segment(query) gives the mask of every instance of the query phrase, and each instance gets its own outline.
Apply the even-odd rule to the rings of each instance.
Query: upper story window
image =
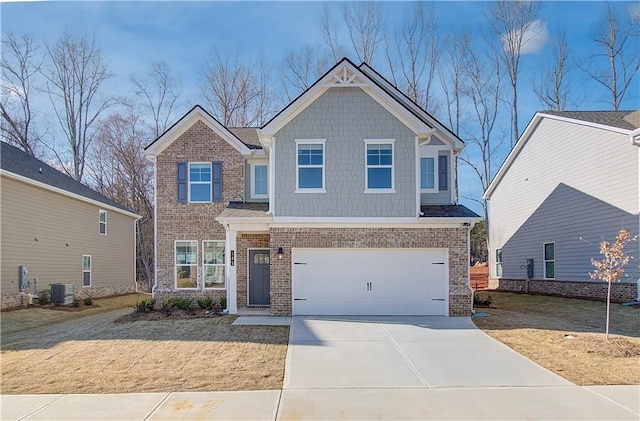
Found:
[[[449,155],[438,155],[436,149],[430,153],[423,151],[420,160],[420,188],[422,192],[431,192],[448,191],[449,179]]]
[[[102,235],[107,235],[107,212],[104,210],[99,210],[99,233]]]
[[[193,203],[206,203],[222,201],[222,162],[218,161],[212,162],[178,162],[176,171],[177,175],[177,202],[182,203],[192,202]]]
[[[420,157],[420,176],[421,190],[426,191],[435,191],[435,183],[436,165],[434,157]]]
[[[544,279],[555,279],[555,242],[543,243],[543,249],[544,271]]]
[[[370,192],[394,192],[394,139],[374,140],[365,139],[366,160],[365,171],[365,193]]]
[[[251,171],[252,175],[251,198],[264,198],[268,197],[268,166],[265,164],[251,164]]]
[[[296,140],[296,156],[297,154],[296,177],[297,181],[296,186],[296,192],[316,192],[325,193],[325,140]]]

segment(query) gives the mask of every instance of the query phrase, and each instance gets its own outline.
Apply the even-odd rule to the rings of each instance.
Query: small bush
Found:
[[[80,300],[76,298],[74,298],[72,303],[72,307],[79,307],[80,305]]]
[[[84,299],[84,302],[83,302],[85,306],[89,306],[93,305],[93,301],[91,297],[88,297]]]
[[[487,295],[486,298],[482,298],[484,297],[477,295],[479,294],[474,294],[474,306],[479,307],[489,307],[492,303],[492,297],[489,295]]]
[[[156,300],[152,298],[148,299],[144,299],[137,302],[135,308],[135,312],[140,313],[144,313],[149,312],[153,310],[156,302]]]
[[[197,302],[200,309],[208,310],[212,310],[217,302],[211,297],[207,296],[208,297],[204,297],[198,298]]]
[[[226,309],[227,307],[227,301],[226,296],[224,296],[220,298],[220,306],[222,310]]]
[[[193,301],[191,298],[183,297],[171,297],[173,298],[168,298],[163,301],[163,307],[171,308],[172,307],[185,311],[189,310],[191,305]]]
[[[50,291],[48,290],[42,290],[38,295],[38,303],[41,305],[46,305],[50,303]]]

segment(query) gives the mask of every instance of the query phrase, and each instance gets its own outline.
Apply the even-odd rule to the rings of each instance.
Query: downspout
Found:
[[[157,156],[152,156],[154,171],[154,186],[153,184],[154,192],[154,256],[154,283],[151,292],[155,299],[155,292],[157,287],[158,277],[158,267],[157,269],[158,261],[158,242],[157,229],[158,225],[157,210],[158,209],[157,202]]]

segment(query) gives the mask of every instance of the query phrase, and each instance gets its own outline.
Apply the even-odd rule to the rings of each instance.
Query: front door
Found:
[[[249,300],[248,304],[254,306],[266,306],[270,305],[270,250],[267,249],[263,250],[249,250]]]

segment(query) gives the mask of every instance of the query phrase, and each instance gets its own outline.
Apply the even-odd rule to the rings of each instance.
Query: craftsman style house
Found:
[[[457,157],[464,145],[461,140],[364,63],[358,67],[345,58],[261,128],[227,128],[197,105],[144,150],[155,166],[156,208],[156,280],[153,292],[158,301],[170,296],[226,296],[230,314],[261,307],[273,315],[469,315],[472,303],[468,268],[469,230],[481,218],[457,202]]]

